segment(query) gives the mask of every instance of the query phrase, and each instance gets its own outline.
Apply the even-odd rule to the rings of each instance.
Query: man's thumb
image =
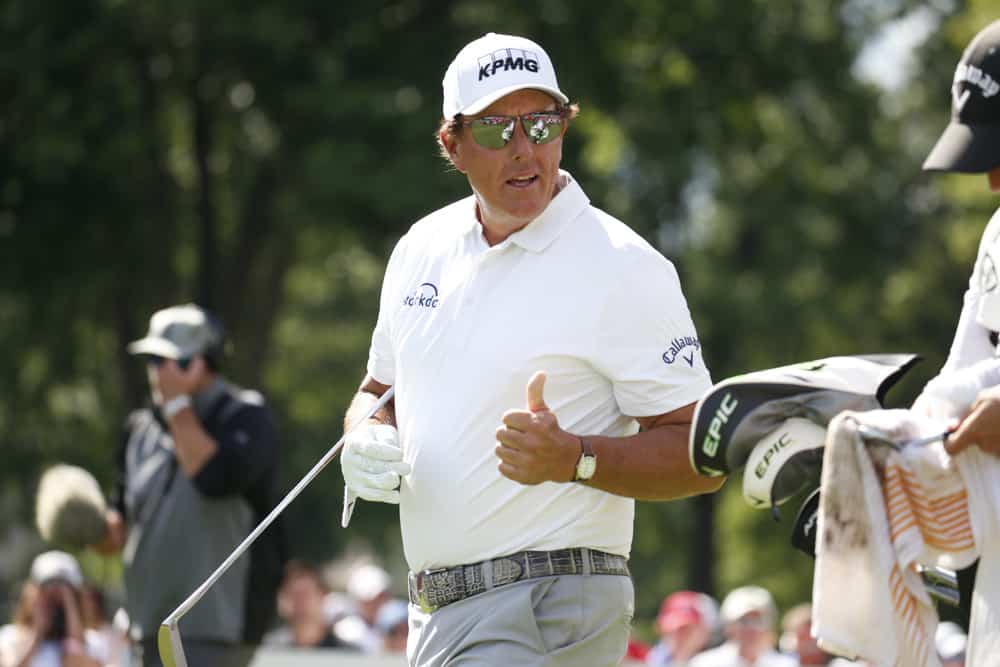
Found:
[[[537,371],[530,379],[527,386],[527,406],[529,411],[534,412],[546,411],[548,408],[543,398],[545,380],[546,378],[544,371]]]

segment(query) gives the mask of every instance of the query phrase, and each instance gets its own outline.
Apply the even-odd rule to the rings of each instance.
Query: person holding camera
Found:
[[[0,667],[105,667],[107,660],[107,649],[100,635],[84,628],[81,611],[80,596],[83,578],[76,560],[69,554],[59,551],[50,551],[37,556],[32,564],[30,579],[22,588],[12,624],[0,627]]]
[[[152,315],[147,336],[128,345],[128,351],[144,360],[153,405],[128,415],[119,462],[119,476],[108,515],[106,535],[97,548],[107,554],[122,549],[129,629],[137,655],[133,664],[149,667],[161,666],[156,644],[157,630],[162,620],[216,569],[274,506],[278,479],[279,441],[276,423],[261,393],[232,385],[220,373],[224,338],[221,324],[212,314],[192,303],[162,309]],[[257,644],[276,617],[275,598],[286,558],[283,529],[279,520],[254,543],[248,558],[241,558],[185,618],[185,651],[191,666],[242,667],[250,662]]]

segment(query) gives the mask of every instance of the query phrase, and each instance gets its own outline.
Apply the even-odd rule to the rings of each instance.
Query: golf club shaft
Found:
[[[163,625],[173,625],[190,610],[248,548],[285,508],[329,463],[340,450],[346,437],[354,428],[344,433],[341,437],[300,481],[287,494],[213,573],[163,621]],[[368,412],[355,426],[361,425],[387,403],[394,396],[394,388],[390,387],[373,405]]]

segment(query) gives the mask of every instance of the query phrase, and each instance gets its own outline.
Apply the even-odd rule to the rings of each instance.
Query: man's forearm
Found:
[[[690,426],[685,424],[668,424],[654,427],[631,436],[621,437],[586,436],[593,448],[597,459],[595,476],[585,484],[614,494],[644,500],[670,500],[717,491],[721,486],[725,478],[708,478],[695,473],[690,464],[688,454],[688,435]]]
[[[345,415],[344,422],[344,429],[345,433],[353,428],[365,417],[372,406],[389,387],[366,377],[359,390],[355,395]],[[389,401],[372,416],[369,420],[382,424],[396,426],[394,399]]]

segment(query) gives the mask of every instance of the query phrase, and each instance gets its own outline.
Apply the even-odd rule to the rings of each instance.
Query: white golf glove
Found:
[[[957,419],[963,417],[969,410],[980,392],[984,389],[1000,384],[1000,359],[986,359],[968,367],[937,376],[927,383],[923,391],[913,404],[913,411],[938,419]]]
[[[342,527],[348,525],[357,498],[374,501],[398,504],[400,500],[399,488],[401,476],[408,474],[412,468],[404,461],[396,428],[390,425],[366,424],[360,426],[346,436],[340,459],[345,483],[345,496],[342,518]]]

